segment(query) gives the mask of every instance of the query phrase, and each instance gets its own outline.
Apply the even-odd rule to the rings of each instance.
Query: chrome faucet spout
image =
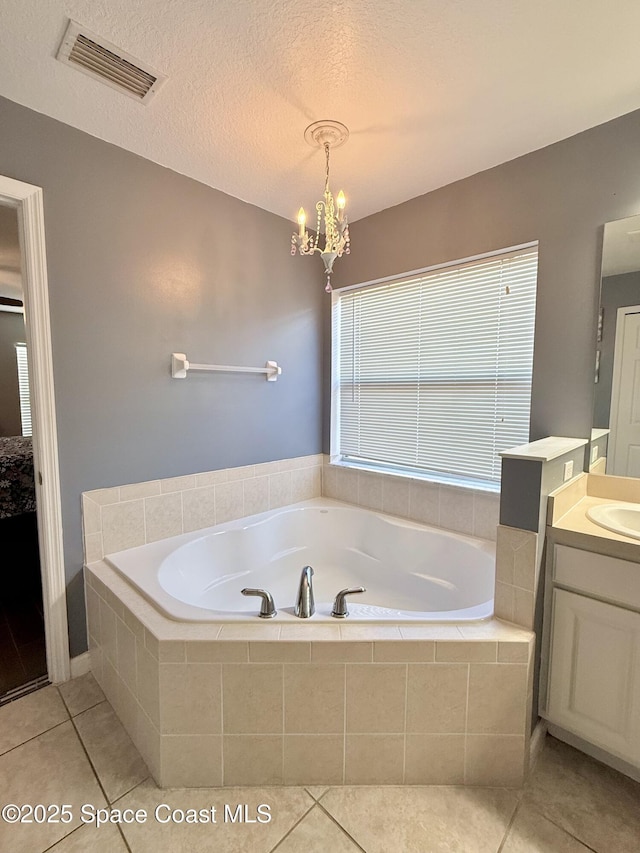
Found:
[[[294,612],[297,617],[302,618],[309,618],[314,614],[315,608],[312,579],[315,570],[310,566],[305,566],[302,570]]]

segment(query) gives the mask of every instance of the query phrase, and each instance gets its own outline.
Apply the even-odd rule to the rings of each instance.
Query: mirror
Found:
[[[604,230],[601,289],[596,348],[593,427],[589,452],[588,467],[591,472],[640,478],[640,214],[605,224]]]

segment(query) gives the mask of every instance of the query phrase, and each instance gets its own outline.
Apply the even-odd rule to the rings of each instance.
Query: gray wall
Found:
[[[6,100],[0,98],[0,173],[44,188],[44,198],[67,581],[72,655],[86,649],[81,566],[80,494],[84,490],[321,452],[321,415],[322,311],[326,303],[320,262],[289,255],[291,223]],[[282,365],[283,375],[276,384],[251,375],[193,374],[181,382],[169,377],[170,352],[183,351],[192,361],[260,365],[272,358]]]
[[[563,141],[356,222],[351,227],[352,253],[336,262],[335,287],[371,280],[539,239],[539,269],[531,424],[531,440],[550,435],[588,437],[591,429],[596,318],[599,292],[601,248],[604,223],[640,212],[640,110]],[[325,382],[325,448],[328,444],[329,385]]]
[[[640,304],[640,272],[631,272],[603,278],[600,300],[600,304],[604,309],[604,316],[602,340],[599,346],[601,352],[599,376],[599,381],[595,386],[595,394],[593,427],[608,428],[609,426],[617,316],[617,311],[620,307]]]
[[[86,648],[81,578],[80,492],[89,489],[320,451],[322,337],[328,340],[328,304],[316,263],[288,255],[291,223],[0,98],[0,173],[43,187],[44,195],[72,654]],[[640,212],[640,111],[352,224],[352,254],[337,261],[334,286],[364,281],[538,239],[540,256],[531,438],[552,434],[587,437],[591,425],[594,345],[603,223]],[[181,383],[168,377],[169,353],[184,350],[193,360],[257,363],[273,357],[283,365],[282,381],[267,384],[252,377],[193,375]],[[325,425],[329,418],[328,372],[325,368]]]
[[[23,314],[0,311],[0,436],[13,436],[22,434],[15,343],[20,342],[25,342],[25,332]]]

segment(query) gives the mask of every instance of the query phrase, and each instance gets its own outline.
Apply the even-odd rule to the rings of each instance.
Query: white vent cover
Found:
[[[167,77],[121,49],[71,19],[57,54],[57,59],[78,69],[142,103],[147,103],[159,89]]]

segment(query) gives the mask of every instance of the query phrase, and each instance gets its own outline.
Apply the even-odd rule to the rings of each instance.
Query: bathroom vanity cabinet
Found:
[[[637,778],[640,770],[640,563],[617,558],[549,541],[547,576],[543,679],[543,706],[539,711],[548,721],[552,733]]]

